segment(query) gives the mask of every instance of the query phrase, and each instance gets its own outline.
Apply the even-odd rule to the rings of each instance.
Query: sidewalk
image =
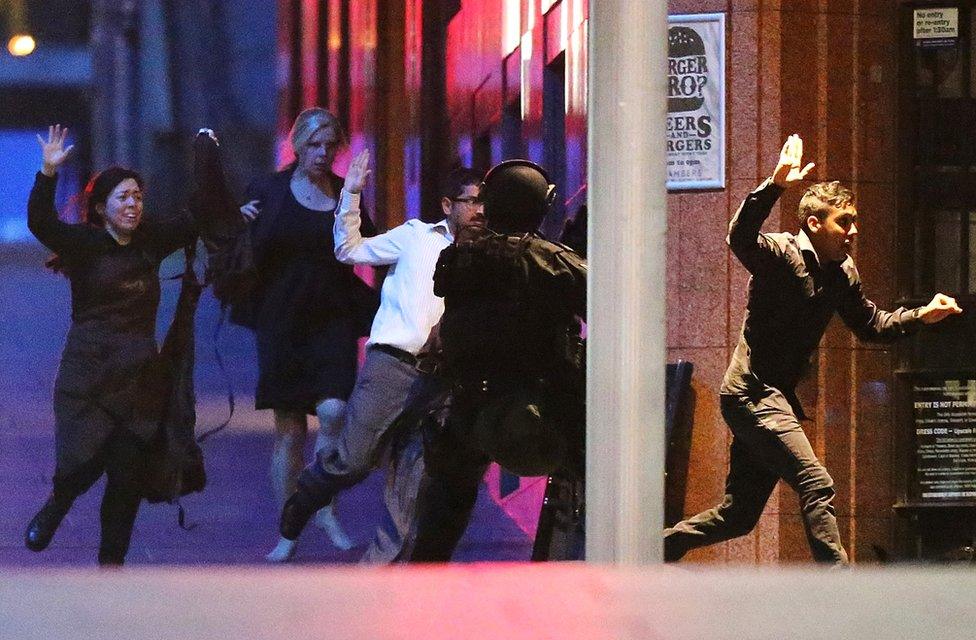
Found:
[[[0,247],[0,505],[0,568],[38,566],[94,566],[98,539],[98,510],[104,479],[78,500],[48,550],[37,555],[23,548],[23,528],[49,492],[53,462],[53,419],[51,400],[53,382],[70,315],[67,281],[43,268],[45,253],[40,249]],[[178,528],[176,507],[144,504],[137,520],[128,562],[132,564],[258,564],[277,539],[277,516],[268,475],[272,422],[270,411],[255,412],[252,392],[256,377],[253,339],[248,331],[227,324],[218,341],[236,397],[236,412],[230,427],[203,443],[209,481],[206,491],[185,498],[190,532]],[[339,496],[339,516],[357,547],[345,553],[333,548],[322,531],[310,526],[303,535],[295,562],[355,562],[369,543],[381,509],[383,474],[378,471],[361,485]],[[493,503],[483,486],[472,524],[457,554],[463,560],[527,560],[531,552],[531,540]],[[223,421],[227,413],[226,380],[216,366],[212,342],[218,314],[217,302],[206,291],[200,303],[197,325],[197,355],[198,433]],[[178,282],[164,282],[160,318],[169,322],[178,292]],[[163,265],[161,274],[179,273],[180,263]],[[314,420],[310,419],[309,448],[314,442]]]

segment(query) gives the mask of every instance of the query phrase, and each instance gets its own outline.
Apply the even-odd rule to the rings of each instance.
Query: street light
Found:
[[[30,55],[35,49],[36,43],[32,35],[20,33],[12,36],[7,43],[7,48],[10,54],[19,57]]]
[[[7,44],[7,49],[11,55],[19,57],[30,55],[36,49],[36,43],[34,39],[28,32],[25,16],[25,8],[23,0],[10,0],[6,5],[7,23],[10,29],[11,36]],[[4,3],[0,2],[0,9],[2,9]]]

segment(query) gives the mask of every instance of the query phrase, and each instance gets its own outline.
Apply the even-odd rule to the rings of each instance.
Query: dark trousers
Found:
[[[109,436],[102,449],[96,457],[66,475],[56,475],[53,480],[53,498],[66,507],[84,493],[105,473],[107,481],[100,509],[101,534],[98,558],[101,565],[118,565],[123,564],[129,547],[133,528],[142,497],[141,484],[141,471],[146,463],[146,445],[128,431],[119,430]]]
[[[450,403],[425,423],[423,431],[426,473],[417,502],[418,518],[416,542],[411,560],[415,562],[438,562],[449,561],[469,522],[481,480],[490,462],[495,461],[519,475],[539,476],[558,472],[563,479],[583,478],[583,451],[584,407],[578,394],[527,381],[515,390],[507,389],[497,394],[472,392],[456,389]]]
[[[832,478],[817,458],[791,406],[779,390],[767,386],[750,397],[726,395],[721,396],[722,414],[733,435],[725,494],[722,503],[665,530],[665,560],[678,560],[689,550],[747,534],[754,528],[778,480],[783,479],[798,495],[807,538],[814,560],[824,563],[846,564],[848,559],[840,538],[833,505],[834,493]]]
[[[467,527],[477,498],[478,488],[491,459],[474,444],[470,436],[470,427],[476,419],[478,408],[455,397],[437,413],[430,416],[423,426],[425,473],[417,500],[417,530],[415,544],[409,559],[413,562],[448,562]]]

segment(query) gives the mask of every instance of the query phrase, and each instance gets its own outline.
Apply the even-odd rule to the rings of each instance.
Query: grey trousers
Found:
[[[779,390],[767,386],[751,396],[721,395],[722,414],[733,435],[724,500],[720,504],[664,530],[665,560],[678,560],[689,550],[747,534],[754,528],[778,480],[783,479],[798,495],[807,538],[814,560],[824,563],[847,564],[848,558],[840,539],[833,503],[834,493],[832,478],[817,458],[790,404]]]
[[[384,495],[385,510],[375,536],[364,557],[364,561],[379,563],[391,562],[401,557],[412,541],[416,527],[415,502],[423,474],[422,440],[415,423],[396,421],[427,387],[425,380],[415,367],[381,351],[370,349],[359,372],[355,386],[347,404],[343,427],[332,446],[319,451],[314,462],[304,470],[299,479],[299,484],[327,503],[339,492],[360,482],[381,462],[384,451],[391,453]]]

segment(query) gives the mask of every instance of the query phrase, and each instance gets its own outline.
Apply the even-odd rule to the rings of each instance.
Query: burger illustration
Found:
[[[697,110],[703,105],[704,99],[701,89],[704,83],[699,80],[705,74],[705,46],[699,34],[689,27],[678,26],[669,28],[669,89],[668,112],[680,112]]]

